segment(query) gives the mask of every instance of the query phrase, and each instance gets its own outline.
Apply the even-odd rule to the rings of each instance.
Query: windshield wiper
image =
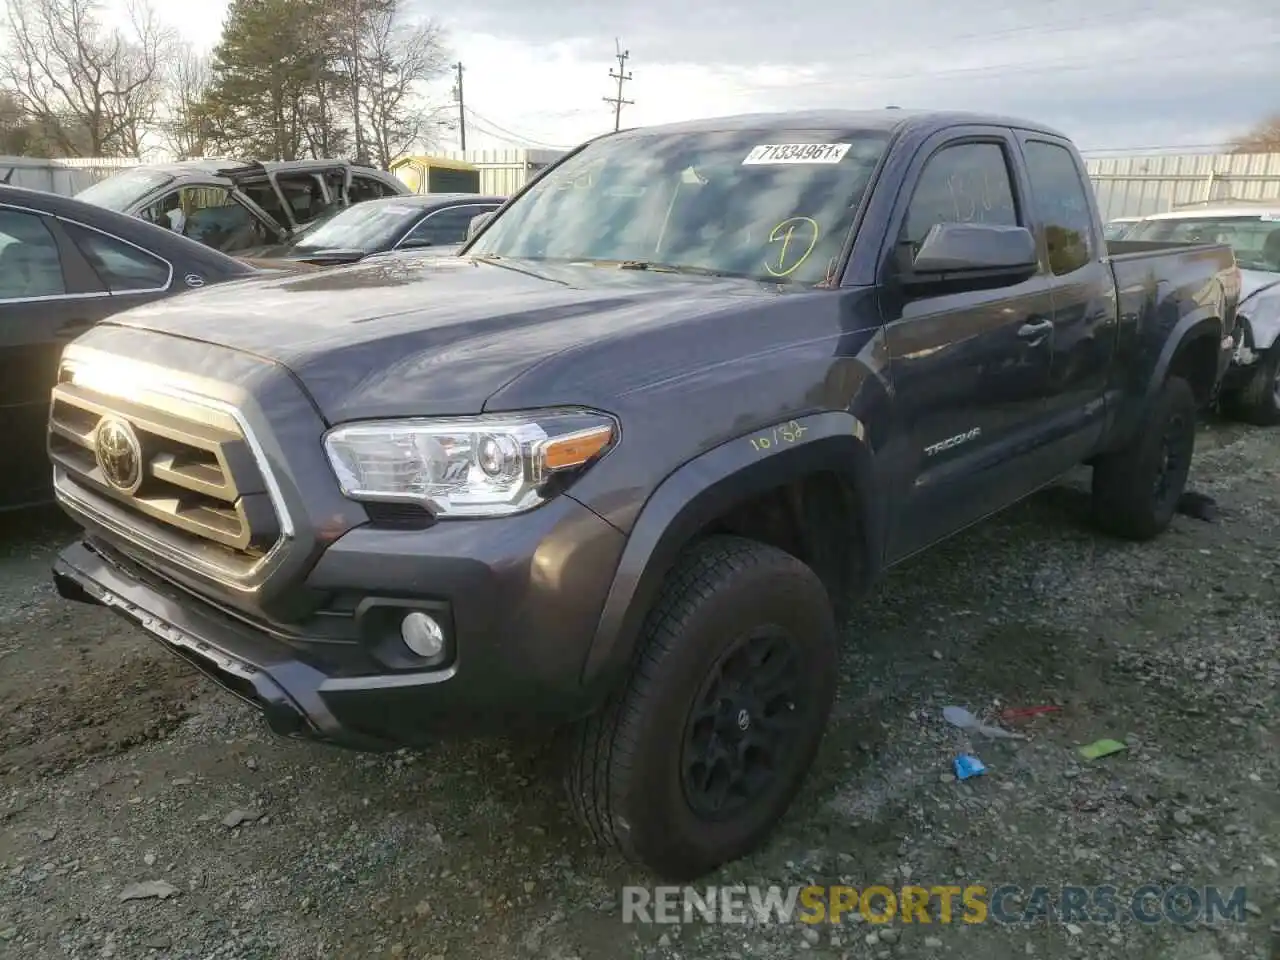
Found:
[[[622,270],[631,270],[712,277],[752,279],[758,279],[746,274],[736,273],[689,265],[669,264],[644,260],[593,260],[588,262],[595,266],[607,266]]]

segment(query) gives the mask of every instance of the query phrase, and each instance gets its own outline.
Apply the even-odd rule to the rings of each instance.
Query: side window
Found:
[[[40,217],[29,213],[0,209],[0,300],[55,296],[66,294],[66,289],[57,242]]]
[[[226,190],[201,190],[210,202],[206,205],[194,204],[187,213],[183,229],[184,235],[214,249],[230,254],[271,243],[277,239],[261,221]]]
[[[215,223],[225,215],[222,211],[234,202],[228,190],[222,187],[211,185],[192,185],[170,192],[140,212],[141,218],[186,236],[205,242],[203,234],[207,233],[210,223]]]
[[[489,206],[467,205],[442,209],[431,214],[414,229],[406,240],[404,245],[423,246],[462,243],[466,238],[467,229],[470,222],[474,217],[494,209]]]
[[[87,260],[112,294],[159,290],[167,286],[171,276],[171,268],[166,262],[114,237],[71,223],[66,223],[65,228]]]
[[[909,205],[901,240],[912,244],[912,250],[916,252],[932,227],[940,223],[976,223],[1018,226],[1018,211],[1014,200],[1005,150],[996,143],[964,143],[943,148],[927,161]]]
[[[1042,141],[1027,141],[1024,149],[1031,188],[1037,211],[1044,222],[1050,268],[1055,275],[1063,275],[1085,267],[1093,257],[1093,218],[1080,174],[1070,151],[1062,146]]]
[[[322,189],[320,179],[312,173],[277,175],[277,182],[288,204],[294,220],[300,225],[309,223],[323,213],[327,205]]]
[[[352,178],[350,201],[353,204],[380,197],[384,195],[382,185],[377,181],[367,177],[356,175]]]
[[[282,226],[288,226],[288,219],[272,184],[264,179],[255,182],[243,184],[240,189],[255,204]]]

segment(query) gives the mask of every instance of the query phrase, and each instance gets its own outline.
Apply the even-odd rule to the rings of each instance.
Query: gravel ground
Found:
[[[60,603],[47,581],[51,554],[74,533],[53,514],[6,519],[0,548],[0,955],[17,957],[330,958],[721,958],[1148,957],[1164,960],[1275,960],[1280,892],[1280,551],[1276,548],[1280,433],[1211,424],[1202,433],[1191,486],[1218,501],[1216,520],[1180,516],[1162,540],[1141,547],[1105,541],[1089,532],[1078,481],[1054,488],[897,570],[848,625],[839,704],[823,752],[797,805],[765,850],[708,880],[714,883],[986,884],[1112,884],[1127,892],[1144,883],[1247,886],[1244,923],[967,925],[623,925],[620,887],[647,879],[586,845],[568,815],[539,743],[456,743],[423,753],[371,757],[273,738],[251,712],[103,611]],[[1052,705],[1059,711],[1018,724],[1026,741],[974,739],[941,720],[947,704],[990,718],[1003,707]],[[987,764],[987,775],[958,783],[949,774],[953,756],[970,748]],[[1089,763],[1075,749],[1102,736],[1124,740],[1126,751]]]

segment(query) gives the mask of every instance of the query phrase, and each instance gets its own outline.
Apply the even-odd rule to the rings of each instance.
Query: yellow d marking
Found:
[[[770,244],[781,241],[782,245],[780,250],[776,267],[766,263],[765,268],[772,276],[783,277],[792,273],[804,263],[815,248],[819,234],[819,225],[813,219],[806,217],[793,217],[778,223],[771,232],[768,239]],[[807,225],[809,235],[808,244],[804,251],[788,266],[788,257],[796,231]]]

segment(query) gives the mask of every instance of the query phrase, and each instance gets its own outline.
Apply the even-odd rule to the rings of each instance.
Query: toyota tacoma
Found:
[[[449,258],[391,257],[338,271],[239,281],[123,312],[69,344],[54,393],[48,439],[58,497],[85,535],[59,555],[53,575],[63,597],[109,607],[258,707],[274,731],[370,751],[543,726],[562,735],[569,797],[591,834],[664,878],[695,878],[759,846],[788,808],[815,756],[835,695],[840,645],[877,642],[841,632],[848,606],[891,567],[1088,463],[1097,523],[1113,535],[1143,541],[1169,526],[1192,460],[1197,412],[1210,402],[1233,350],[1240,277],[1228,245],[1107,243],[1079,152],[1057,131],[1011,118],[893,110],[743,116],[624,131],[590,141],[547,168]]]

